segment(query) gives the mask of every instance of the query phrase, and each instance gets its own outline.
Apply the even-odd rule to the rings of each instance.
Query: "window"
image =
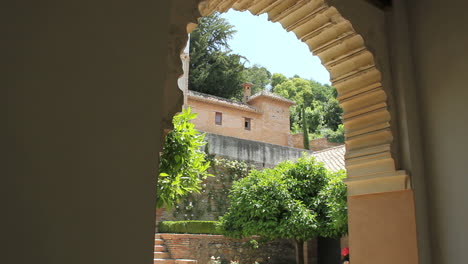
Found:
[[[244,129],[247,130],[251,130],[251,118],[244,118]]]
[[[215,124],[218,125],[222,125],[222,113],[218,112],[216,112],[215,115]]]

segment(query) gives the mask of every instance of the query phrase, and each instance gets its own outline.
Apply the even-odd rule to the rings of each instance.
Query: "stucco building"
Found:
[[[198,114],[197,118],[192,121],[198,129],[205,132],[274,144],[293,147],[293,141],[290,132],[289,108],[294,102],[272,93],[263,91],[252,96],[250,94],[251,84],[243,84],[244,92],[244,102],[238,102],[193,91],[187,91],[187,105],[191,107],[193,112]]]
[[[24,2],[6,1],[2,8],[2,61],[6,66],[1,78],[6,110],[3,176],[4,230],[2,237],[8,243],[1,255],[4,263],[80,264],[84,263],[149,264],[153,261],[155,216],[155,178],[164,129],[170,128],[173,115],[181,110],[183,97],[176,80],[183,74],[179,55],[197,18],[217,10],[223,12],[231,8],[256,14],[267,13],[270,20],[292,32],[314,52],[331,74],[331,82],[338,92],[338,100],[343,108],[346,143],[345,164],[347,171],[350,252],[353,264],[446,264],[466,262],[468,209],[466,149],[468,78],[467,1],[405,0],[247,0],[243,1],[219,0],[153,0],[51,1],[45,0]]]

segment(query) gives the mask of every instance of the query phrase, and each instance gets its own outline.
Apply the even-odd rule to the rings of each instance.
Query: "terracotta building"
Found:
[[[242,102],[227,99],[211,95],[189,90],[188,84],[189,68],[189,40],[187,44],[180,57],[182,62],[183,72],[182,76],[178,81],[179,88],[183,91],[184,97],[184,107],[191,107],[192,111],[198,114],[197,118],[192,121],[198,130],[205,132],[244,139],[257,141],[298,148],[303,148],[303,138],[302,134],[290,135],[290,129],[289,108],[296,103],[292,101],[265,90],[251,96],[251,91],[253,84],[249,83],[242,84],[243,90],[243,97]]]
[[[289,107],[295,104],[294,102],[267,91],[263,91],[252,96],[250,94],[252,84],[244,83],[244,97],[243,102],[238,102],[214,96],[193,91],[187,91],[187,103],[198,116],[193,121],[197,129],[205,132],[251,140],[265,142],[285,146],[293,147],[293,141],[290,132]]]

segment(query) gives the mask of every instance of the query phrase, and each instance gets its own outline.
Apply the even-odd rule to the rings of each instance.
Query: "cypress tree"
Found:
[[[310,150],[309,137],[308,129],[307,126],[307,122],[305,112],[305,107],[303,107],[302,110],[302,119],[303,137],[303,144],[305,149]]]

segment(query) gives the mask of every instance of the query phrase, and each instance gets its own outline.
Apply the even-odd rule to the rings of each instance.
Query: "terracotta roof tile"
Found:
[[[326,149],[312,153],[312,157],[313,155],[315,157],[317,161],[323,162],[326,168],[332,171],[346,170],[345,169],[345,163],[344,156],[346,151],[345,148],[345,144],[338,146]]]
[[[253,112],[260,113],[262,112],[258,109],[245,103],[232,100],[212,95],[190,90],[188,90],[188,97],[193,99],[196,100],[214,103],[215,104],[219,104],[243,110]]]
[[[295,102],[285,98],[281,96],[274,93],[269,92],[265,90],[264,90],[251,96],[247,102],[250,102],[258,98],[262,97],[266,97],[279,101],[285,102],[290,104],[294,106]]]

